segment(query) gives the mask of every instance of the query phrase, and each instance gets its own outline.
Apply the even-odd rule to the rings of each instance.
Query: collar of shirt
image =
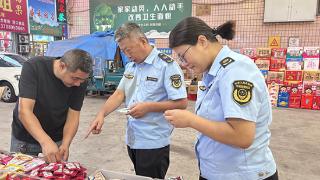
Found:
[[[221,67],[220,61],[227,56],[230,52],[231,51],[229,47],[227,46],[222,46],[224,47],[220,50],[215,59],[209,70],[210,71],[205,72],[203,78],[204,76],[204,80],[203,81],[207,87],[211,85],[212,83],[212,81],[217,74],[219,70]]]
[[[139,64],[144,64],[144,63],[152,65],[154,60],[157,55],[158,57],[159,52],[155,46],[154,45],[152,50],[145,60],[141,63]],[[134,63],[133,67],[134,66],[138,65],[139,66],[138,64]]]

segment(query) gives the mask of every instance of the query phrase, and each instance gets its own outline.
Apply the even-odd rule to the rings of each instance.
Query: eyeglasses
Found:
[[[187,52],[192,46],[191,44],[184,52],[182,55],[177,54],[179,55],[178,56],[179,60],[183,63],[187,63],[186,58],[185,60],[185,55]]]

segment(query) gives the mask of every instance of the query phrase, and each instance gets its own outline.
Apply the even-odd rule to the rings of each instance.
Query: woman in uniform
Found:
[[[196,144],[195,149],[199,164],[200,174],[199,179],[218,180],[256,180],[260,179],[273,180],[277,180],[278,176],[274,159],[270,148],[268,147],[271,134],[269,129],[272,119],[272,111],[267,87],[263,75],[251,59],[233,51],[226,46],[221,45],[217,39],[219,35],[222,39],[231,40],[234,36],[234,22],[229,21],[216,28],[211,28],[203,21],[195,17],[188,17],[177,24],[175,28],[171,31],[169,38],[169,46],[177,53],[182,65],[196,73],[203,73],[203,78],[199,86],[195,110],[195,114],[185,110],[169,110],[165,112],[166,119],[173,125],[178,128],[183,128],[190,127],[200,132]]]

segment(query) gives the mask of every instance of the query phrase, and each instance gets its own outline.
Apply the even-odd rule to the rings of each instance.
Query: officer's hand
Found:
[[[186,110],[174,109],[176,110],[169,110],[165,111],[164,115],[168,122],[173,125],[173,126],[177,128],[181,128],[190,127],[190,124],[195,115],[192,113]]]
[[[149,108],[147,104],[148,103],[135,103],[137,104],[133,104],[129,109],[129,111],[128,115],[133,116],[131,117],[138,119],[136,118],[140,118],[142,117],[147,113],[150,111],[148,110]]]
[[[63,161],[67,161],[69,156],[69,146],[67,145],[62,144],[59,148],[59,150],[60,156],[61,156]]]
[[[92,131],[92,134],[97,134],[101,133],[102,130],[101,130],[104,123],[104,116],[102,115],[97,115],[93,121],[92,122],[89,128],[85,137],[85,139],[89,136]]]
[[[41,145],[42,149],[42,153],[44,154],[45,160],[49,163],[56,162],[60,162],[61,160],[61,155],[60,155],[58,147],[56,143],[51,140]]]

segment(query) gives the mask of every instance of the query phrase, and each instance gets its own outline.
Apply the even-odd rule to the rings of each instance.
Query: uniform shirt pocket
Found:
[[[160,82],[160,78],[154,75],[147,75],[143,81],[144,81],[144,87],[146,92],[151,93],[155,92],[158,88],[159,89]]]

